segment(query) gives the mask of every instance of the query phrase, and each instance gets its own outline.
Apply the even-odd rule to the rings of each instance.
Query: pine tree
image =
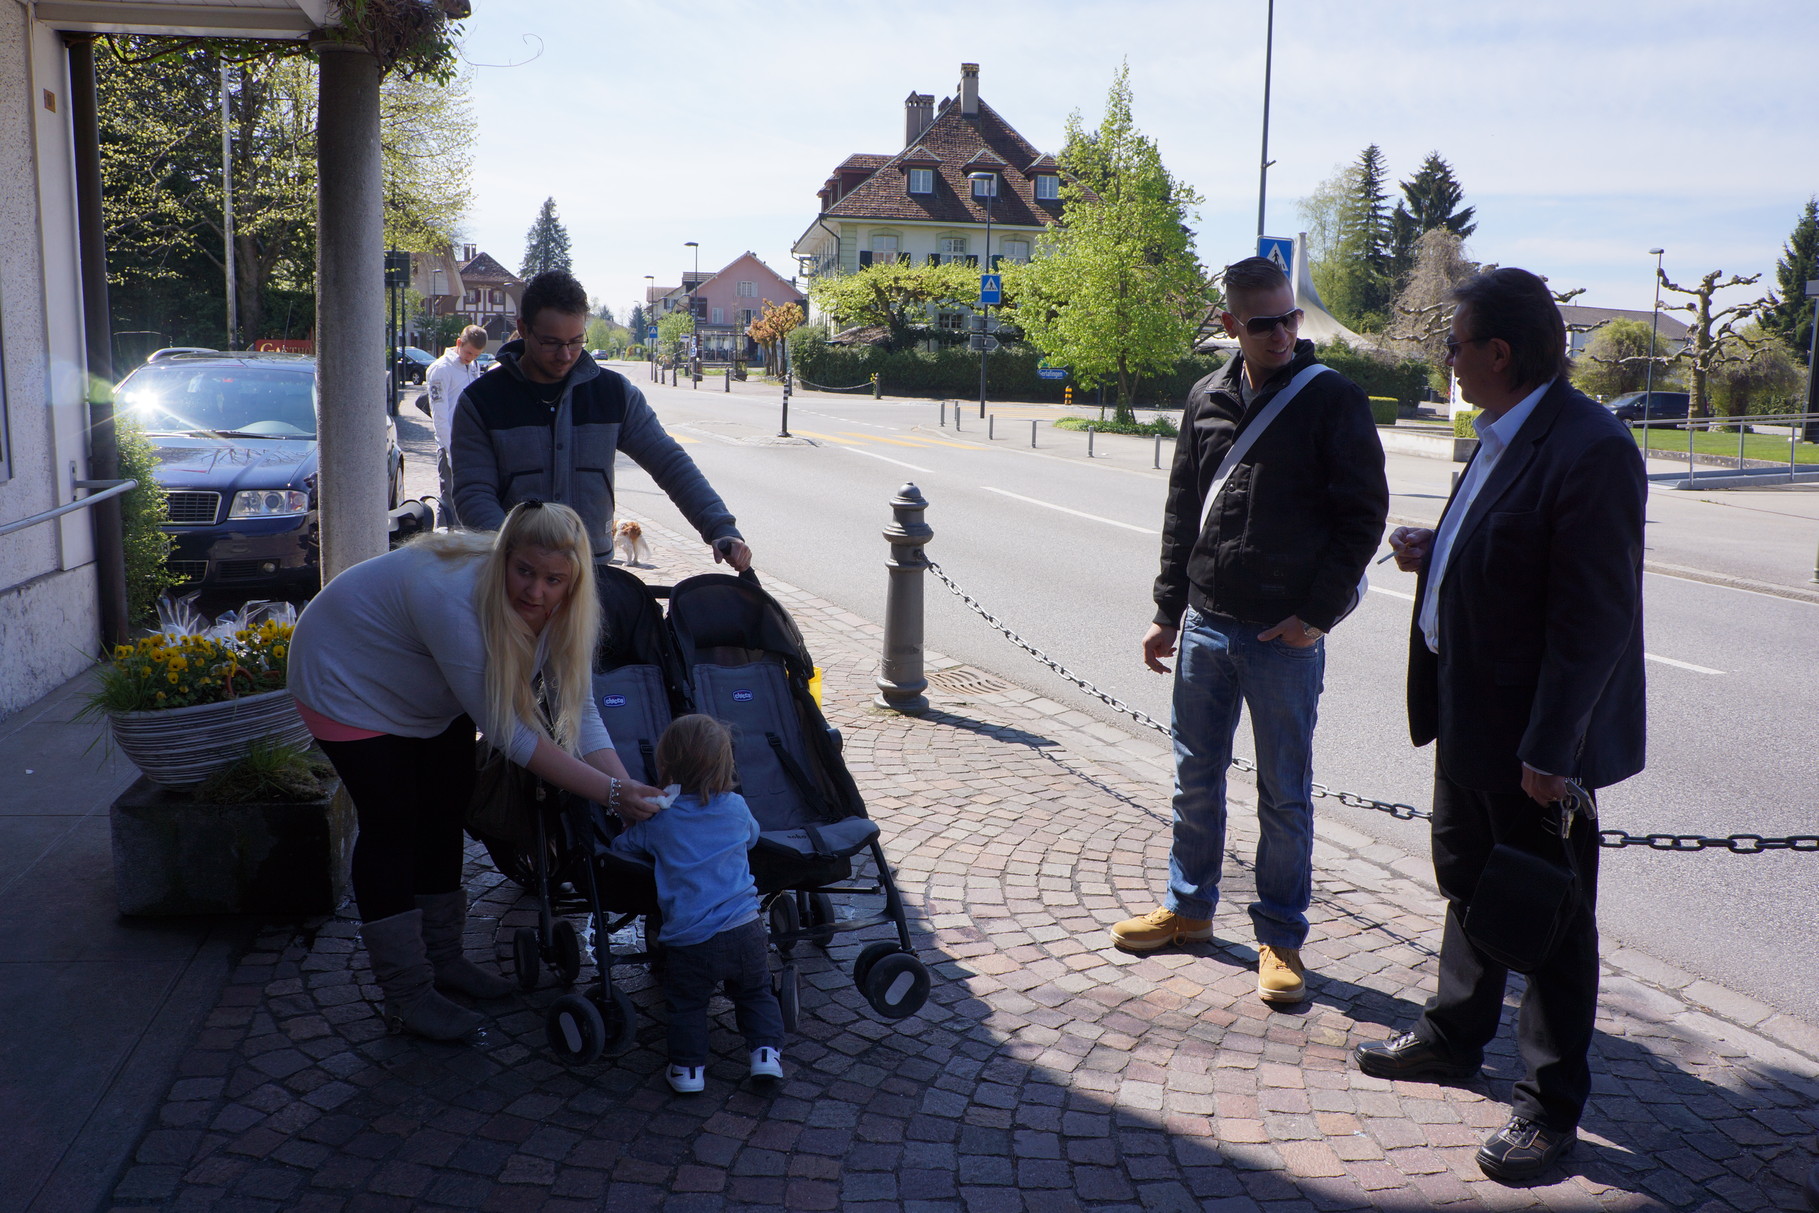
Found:
[[[1443,227],[1463,240],[1475,232],[1474,207],[1461,207],[1463,191],[1449,164],[1436,151],[1429,153],[1415,177],[1400,184],[1404,197],[1391,215],[1391,270],[1400,283],[1414,265],[1416,241],[1427,231]]]
[[[1790,236],[1776,270],[1778,291],[1769,296],[1768,305],[1760,317],[1761,327],[1779,337],[1805,365],[1810,359],[1814,305],[1805,295],[1805,283],[1819,278],[1819,198],[1809,198],[1801,217]]]
[[[525,250],[519,273],[521,277],[527,279],[537,273],[552,269],[567,271],[572,269],[569,234],[559,219],[553,197],[548,197],[542,205],[536,219],[528,230]]]
[[[645,316],[643,305],[635,303],[632,309],[628,326],[632,334],[632,340],[640,342],[644,340],[644,334],[647,323]]]
[[[1362,151],[1357,161],[1346,169],[1346,188],[1337,216],[1335,244],[1321,276],[1327,281],[1318,285],[1324,301],[1336,317],[1355,330],[1379,330],[1387,323],[1394,292],[1391,258],[1392,229],[1385,188],[1386,167],[1381,149],[1373,143]]]

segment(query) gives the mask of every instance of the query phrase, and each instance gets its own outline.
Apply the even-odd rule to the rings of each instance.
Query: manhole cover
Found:
[[[1008,692],[1013,689],[1011,685],[982,674],[975,670],[963,667],[937,671],[925,675],[929,685],[943,690],[964,694],[995,694]]]

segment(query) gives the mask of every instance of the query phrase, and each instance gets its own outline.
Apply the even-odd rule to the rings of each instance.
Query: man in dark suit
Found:
[[[1475,948],[1462,927],[1493,847],[1502,842],[1552,859],[1562,857],[1558,809],[1570,779],[1588,790],[1608,786],[1643,769],[1645,733],[1641,585],[1646,477],[1630,433],[1603,408],[1568,385],[1562,316],[1544,282],[1526,271],[1504,267],[1460,286],[1447,354],[1465,399],[1484,410],[1475,421],[1481,442],[1435,529],[1399,528],[1390,537],[1400,568],[1420,573],[1410,647],[1408,706],[1413,742],[1438,741],[1432,841],[1437,883],[1447,902],[1437,991],[1411,1032],[1355,1051],[1361,1070],[1385,1078],[1460,1081],[1478,1073],[1484,1047],[1496,1034],[1508,971]],[[1580,898],[1555,949],[1529,977],[1516,1029],[1526,1075],[1515,1084],[1510,1121],[1486,1140],[1476,1156],[1486,1174],[1508,1182],[1533,1178],[1570,1149],[1591,1084],[1588,1054],[1593,1033],[1599,965],[1595,907],[1598,848],[1595,828],[1581,817],[1568,840],[1580,877]]]

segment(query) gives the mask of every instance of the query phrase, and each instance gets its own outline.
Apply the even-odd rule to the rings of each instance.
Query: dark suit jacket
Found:
[[[1428,650],[1418,622],[1428,589],[1426,569],[1419,578],[1411,637],[1407,702],[1413,742],[1421,746],[1438,738],[1438,765],[1453,782],[1481,791],[1519,792],[1522,763],[1599,788],[1627,778],[1644,766],[1645,720],[1641,588],[1646,481],[1643,462],[1630,433],[1605,409],[1558,379],[1541,398],[1470,507],[1453,542],[1438,598],[1439,655]]]

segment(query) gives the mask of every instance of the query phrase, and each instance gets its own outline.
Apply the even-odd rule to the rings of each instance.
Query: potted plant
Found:
[[[287,688],[287,656],[295,622],[274,616],[233,629],[220,625],[199,632],[171,628],[117,647],[97,671],[98,681],[83,712],[107,717],[112,740],[149,779],[166,787],[196,784],[245,755],[252,742],[264,740],[306,747],[311,740]]]

